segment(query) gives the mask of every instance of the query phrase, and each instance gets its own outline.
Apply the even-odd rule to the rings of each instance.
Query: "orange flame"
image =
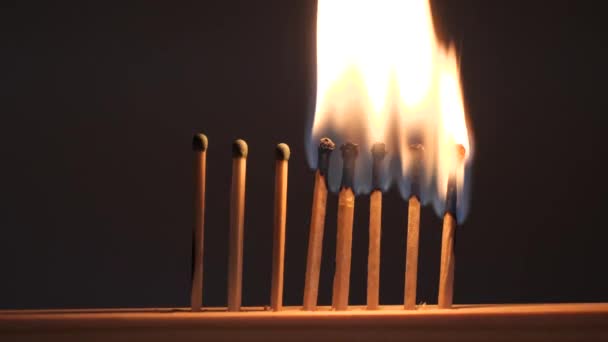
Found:
[[[465,162],[471,160],[472,153],[464,106],[457,62],[455,52],[453,48],[449,48],[442,57],[439,73],[438,87],[440,120],[438,120],[439,128],[437,137],[437,186],[440,198],[445,199],[448,180],[451,174],[455,174],[458,187],[462,188],[464,181],[464,176]],[[456,151],[456,145],[461,145],[464,149],[464,163]]]

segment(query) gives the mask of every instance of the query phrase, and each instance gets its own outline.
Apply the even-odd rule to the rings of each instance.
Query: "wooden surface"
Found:
[[[327,188],[326,179],[318,169],[315,173],[315,178],[313,196],[308,246],[306,270],[305,275],[305,283],[303,299],[303,306],[305,310],[315,310],[317,303],[320,272],[325,219],[326,214]]]
[[[206,167],[206,151],[196,151],[194,158],[194,188],[195,192],[194,201],[194,223],[193,230],[192,273],[191,296],[191,307],[193,311],[200,311],[202,304],[203,270],[204,223],[205,203]]]
[[[339,194],[337,222],[336,257],[336,265],[333,284],[332,305],[335,310],[345,310],[348,306],[350,277],[352,246],[352,237],[355,201],[355,196],[352,188],[343,188]]]
[[[420,203],[417,197],[413,196],[408,199],[408,223],[407,232],[406,255],[405,284],[404,295],[404,309],[415,309],[416,305],[417,281],[417,272],[419,249],[420,210]]]
[[[280,310],[282,306],[283,296],[284,260],[285,252],[285,237],[286,221],[287,199],[288,173],[288,160],[277,160],[275,167],[274,219],[272,269],[271,294],[271,308],[274,310]]]
[[[108,310],[0,311],[0,341],[222,341],[467,341],[608,341],[608,303],[592,304],[531,304],[509,305],[455,305],[453,309],[440,310],[433,306],[422,306],[415,310],[403,310],[401,306],[381,306],[380,310],[367,310],[363,307],[352,308],[348,311],[329,311],[329,307],[320,307],[316,312],[304,311],[297,307],[286,307],[286,311],[276,312],[255,308],[243,308],[253,312],[227,312],[223,309],[203,308],[203,312],[192,313],[188,309]]]
[[[381,236],[382,201],[382,191],[376,190],[370,194],[370,207],[369,230],[369,241],[368,264],[367,291],[367,308],[373,310],[379,308],[379,292],[380,270]]]
[[[443,226],[440,269],[438,303],[439,308],[448,308],[452,305],[453,299],[454,269],[455,267],[454,242],[454,238],[456,223],[456,219],[449,213],[444,214]]]
[[[230,207],[229,247],[228,260],[228,292],[227,296],[228,308],[231,311],[238,311],[241,305],[242,289],[243,246],[244,228],[245,194],[246,168],[246,158],[242,157],[234,157],[233,160]]]

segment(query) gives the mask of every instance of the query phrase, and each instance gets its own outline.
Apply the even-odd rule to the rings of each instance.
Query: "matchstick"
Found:
[[[452,213],[446,212],[444,216],[443,225],[440,272],[440,277],[438,301],[438,308],[451,308],[453,301],[453,289],[454,267],[454,248],[453,244],[455,229],[455,217]]]
[[[204,221],[205,205],[206,166],[206,152],[208,145],[207,137],[203,134],[195,134],[193,138],[192,146],[195,153],[194,158],[194,219],[192,247],[191,298],[191,311],[200,311],[202,304],[203,266]]]
[[[274,219],[273,250],[271,296],[271,307],[273,311],[278,311],[282,309],[283,295],[284,253],[285,255],[285,234],[287,201],[288,171],[288,162],[290,155],[290,150],[287,144],[282,143],[277,145],[276,150],[275,177],[275,190]]]
[[[457,184],[456,179],[456,170],[454,170],[450,176],[448,182],[446,197],[446,212],[444,215],[442,239],[439,288],[438,303],[438,308],[451,308],[453,301],[454,270],[455,266],[454,243],[454,239],[456,224]],[[465,148],[461,145],[457,145],[458,167],[462,162],[465,155]]]
[[[379,292],[380,270],[381,231],[382,201],[381,176],[380,174],[383,160],[386,154],[385,144],[381,143],[377,143],[372,146],[371,154],[373,159],[372,176],[372,185],[373,189],[370,195],[369,239],[368,269],[367,288],[367,309],[374,310],[379,308]]]
[[[318,150],[318,158],[317,169],[315,173],[315,178],[311,216],[305,280],[305,284],[303,300],[303,310],[315,310],[317,305],[318,291],[321,264],[322,248],[326,211],[327,191],[327,176],[329,165],[330,156],[336,145],[328,138],[321,138]]]
[[[232,171],[232,178],[230,206],[229,251],[228,262],[228,311],[239,311],[241,306],[242,286],[243,241],[244,235],[245,190],[246,172],[246,160],[248,152],[248,147],[245,141],[239,139],[233,142],[232,151],[233,158]]]
[[[337,226],[336,266],[333,287],[332,307],[336,310],[346,310],[348,306],[350,274],[351,262],[353,220],[354,216],[355,196],[353,189],[353,185],[355,168],[355,163],[358,153],[358,145],[348,142],[341,147],[343,162],[343,169],[341,189],[339,194]]]
[[[420,178],[423,148],[420,144],[410,145],[411,159],[411,176],[412,182],[411,193],[408,202],[408,222],[407,233],[406,256],[405,284],[404,295],[404,309],[411,310],[416,309],[417,274],[419,247],[420,208]]]

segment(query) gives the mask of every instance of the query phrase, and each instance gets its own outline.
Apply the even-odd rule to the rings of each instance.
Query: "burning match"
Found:
[[[435,34],[431,5],[428,0],[394,1],[348,1],[348,12],[340,1],[319,0],[317,8],[317,74],[316,100],[307,143],[308,160],[311,167],[315,167],[315,138],[330,135],[345,142],[352,141],[368,146],[381,142],[392,148],[387,176],[382,178],[382,189],[367,183],[371,163],[376,163],[374,156],[363,152],[356,163],[360,168],[354,181],[357,191],[365,192],[371,188],[370,201],[367,307],[373,309],[379,307],[379,269],[382,204],[382,191],[389,184],[399,184],[400,193],[408,203],[407,251],[402,304],[404,309],[416,309],[416,299],[421,206],[431,202],[437,214],[443,218],[445,212],[447,182],[457,160],[453,147],[460,143],[466,151],[464,162],[460,162],[455,183],[460,197],[457,208],[446,221],[448,227],[450,218],[459,223],[465,219],[468,211],[469,170],[472,164],[474,144],[467,123],[467,116],[460,79],[459,60],[454,45],[441,42]],[[338,179],[328,179],[332,190],[339,190],[338,235],[332,305],[337,310],[347,309],[354,198],[354,192],[348,176],[343,176],[341,187]],[[442,302],[447,288],[448,281],[442,278]],[[424,152],[421,146],[410,146],[411,141],[424,141]],[[355,159],[344,156],[345,170]],[[444,248],[454,248],[445,241]],[[442,276],[449,268],[445,267]],[[391,167],[400,163],[400,167]]]
[[[239,311],[241,306],[242,286],[243,241],[244,235],[245,188],[246,174],[246,160],[248,152],[248,147],[245,141],[238,139],[232,144],[232,156],[233,160],[232,171],[232,178],[230,206],[229,251],[228,262],[228,311]]]
[[[456,225],[457,183],[457,168],[455,168],[449,176],[446,197],[446,211],[444,215],[442,239],[439,289],[438,304],[439,308],[451,308],[453,301],[453,295],[454,273],[455,264],[454,245],[454,238]],[[457,145],[456,150],[458,165],[459,167],[464,159],[466,150],[462,145]]]
[[[423,146],[419,144],[409,146],[412,158],[411,168],[412,178],[411,193],[408,202],[408,224],[407,233],[406,256],[405,284],[404,295],[404,308],[410,310],[416,309],[417,272],[419,249],[420,204],[420,178],[422,158],[421,154],[424,150]]]
[[[327,192],[327,176],[329,165],[330,156],[336,145],[328,138],[322,138],[319,144],[317,169],[315,173],[315,179],[310,227],[305,283],[303,305],[303,310],[314,310],[317,304],[319,280],[321,261],[323,236],[326,212]]]
[[[287,144],[282,143],[277,145],[276,149],[275,178],[275,192],[274,215],[274,232],[273,237],[274,245],[273,249],[272,274],[271,299],[271,310],[278,311],[282,309],[283,295],[283,280],[284,266],[285,244],[285,234],[287,201],[288,171],[288,162],[290,155],[290,150]]]
[[[206,152],[208,145],[207,137],[203,134],[194,134],[192,145],[194,153],[194,208],[195,214],[194,219],[192,249],[191,308],[192,311],[200,311],[202,304],[203,266],[204,219],[205,207],[206,162]]]
[[[346,310],[348,306],[349,288],[351,261],[353,220],[354,216],[355,196],[353,189],[356,159],[358,155],[358,145],[349,142],[341,146],[343,161],[343,168],[341,188],[339,194],[337,226],[336,266],[333,287],[332,307],[336,310]]]
[[[377,143],[373,145],[371,152],[373,160],[372,173],[372,185],[373,189],[370,195],[369,239],[368,271],[367,288],[367,308],[371,310],[378,309],[379,303],[380,258],[381,238],[382,202],[382,193],[380,181],[382,162],[386,154],[386,148],[384,143]]]

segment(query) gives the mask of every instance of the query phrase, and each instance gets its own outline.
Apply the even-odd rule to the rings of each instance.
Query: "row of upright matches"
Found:
[[[332,310],[348,310],[348,304],[355,197],[353,186],[355,164],[358,153],[358,145],[348,142],[341,146],[343,169],[338,206],[336,260],[332,297]],[[240,311],[241,307],[246,167],[248,147],[245,141],[238,139],[232,144],[232,172],[230,202],[230,220],[229,233],[227,311]],[[317,309],[317,302],[327,198],[327,174],[330,156],[336,145],[328,138],[322,138],[319,144],[318,162],[315,177],[303,301],[303,309],[311,311]],[[285,238],[289,147],[282,142],[276,148],[273,237],[272,275],[270,306],[273,311],[282,311]],[[195,134],[193,140],[193,148],[195,152],[195,214],[193,236],[193,258],[191,296],[191,311],[200,311],[202,304],[203,262],[203,249],[207,139],[204,134]],[[381,230],[382,196],[379,184],[380,165],[386,153],[385,144],[377,143],[372,148],[372,180],[374,188],[370,195],[369,245],[367,291],[367,309],[379,309],[380,240]],[[404,301],[404,309],[415,309],[417,274],[420,203],[414,190],[408,201],[408,225]],[[451,308],[453,295],[454,263],[453,241],[456,223],[454,208],[447,207],[443,226],[438,307]],[[455,202],[456,190],[454,177],[450,177],[446,197],[448,202]],[[412,156],[420,155],[423,149],[421,145],[412,145]],[[465,156],[461,148],[456,148],[461,159]]]

